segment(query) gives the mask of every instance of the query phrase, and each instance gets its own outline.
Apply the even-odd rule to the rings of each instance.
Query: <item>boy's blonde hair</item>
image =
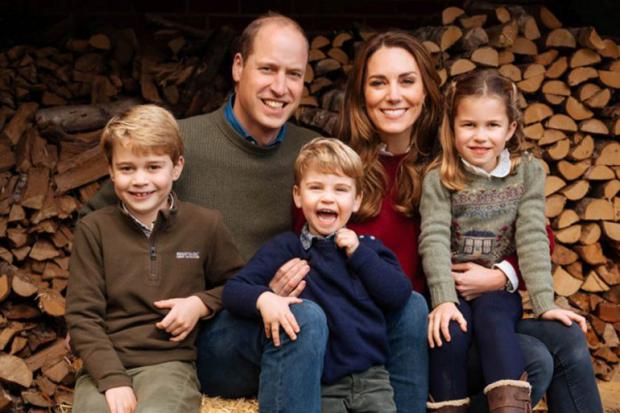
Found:
[[[512,137],[506,144],[506,148],[510,152],[512,172],[519,163],[524,150],[523,146],[524,140],[521,112],[518,105],[519,93],[515,84],[509,79],[503,76],[497,70],[489,69],[488,70],[474,71],[461,76],[451,82],[446,93],[444,113],[440,130],[440,140],[442,151],[441,155],[428,167],[431,169],[439,165],[442,185],[451,190],[462,190],[467,183],[464,167],[455,145],[454,123],[460,102],[467,97],[491,97],[499,99],[504,105],[509,123],[516,122],[517,127]]]
[[[102,133],[100,144],[110,166],[113,161],[113,152],[115,145],[120,145],[138,154],[144,154],[152,152],[162,155],[169,155],[174,165],[184,153],[184,147],[176,120],[170,112],[156,105],[149,104],[135,106],[113,117],[107,124]]]
[[[315,168],[322,173],[334,174],[348,177],[354,179],[357,193],[361,193],[361,187],[363,175],[363,165],[360,157],[354,150],[340,140],[333,138],[317,137],[307,143],[302,147],[294,165],[295,180],[295,184],[299,185],[308,169]]]

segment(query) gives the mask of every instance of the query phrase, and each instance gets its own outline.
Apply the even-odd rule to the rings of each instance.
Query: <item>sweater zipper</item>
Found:
[[[152,232],[149,238],[149,260],[150,266],[149,277],[149,281],[153,282],[157,282],[159,279],[157,268],[157,251],[154,234]]]

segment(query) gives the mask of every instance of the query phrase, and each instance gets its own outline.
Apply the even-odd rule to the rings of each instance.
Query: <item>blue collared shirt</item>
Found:
[[[314,239],[334,239],[336,234],[335,232],[326,236],[316,235],[311,234],[307,222],[303,227],[300,236],[300,241],[304,250],[308,251],[311,247]]]
[[[226,119],[236,132],[240,134],[246,140],[253,144],[258,145],[257,140],[247,133],[245,129],[241,125],[234,113],[233,108],[235,97],[234,92],[229,98],[225,108],[225,115]],[[283,140],[286,133],[287,124],[286,126],[286,122],[280,129],[273,142],[265,146],[268,147],[272,147],[277,145]]]

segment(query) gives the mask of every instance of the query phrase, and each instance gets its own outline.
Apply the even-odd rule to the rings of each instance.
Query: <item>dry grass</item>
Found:
[[[218,397],[211,397],[203,396],[202,402],[201,413],[258,413],[258,401],[255,399],[225,399]]]

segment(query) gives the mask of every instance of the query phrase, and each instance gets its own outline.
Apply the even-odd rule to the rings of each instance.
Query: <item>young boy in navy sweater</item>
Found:
[[[269,282],[280,266],[295,257],[307,260],[311,268],[301,298],[315,301],[325,312],[329,329],[329,335],[323,369],[322,412],[354,412],[359,411],[396,412],[388,373],[384,367],[387,360],[388,345],[385,312],[402,308],[409,297],[412,289],[394,254],[373,237],[359,237],[345,226],[352,214],[358,210],[362,195],[359,190],[363,173],[361,158],[353,150],[337,139],[316,138],[303,147],[295,163],[295,182],[293,193],[295,205],[302,210],[307,222],[299,236],[291,232],[281,234],[264,245],[241,271],[226,284],[223,294],[223,305],[232,312],[242,316],[255,317],[260,313],[267,338],[271,338],[278,347],[280,343],[280,328],[294,341],[300,329],[289,306],[301,302],[300,298],[278,296],[269,290]]]

